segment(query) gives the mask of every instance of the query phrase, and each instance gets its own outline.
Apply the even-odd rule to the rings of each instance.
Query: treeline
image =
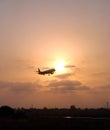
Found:
[[[0,118],[5,117],[10,117],[14,119],[22,119],[26,118],[27,120],[27,118],[31,119],[42,118],[48,118],[46,117],[50,118],[53,117],[58,118],[56,117],[60,118],[69,117],[105,117],[110,118],[110,109],[100,108],[96,109],[92,108],[90,109],[87,108],[83,109],[74,107],[76,106],[72,106],[69,108],[46,108],[46,107],[42,109],[32,108],[27,109],[25,108],[13,108],[9,106],[1,106],[0,109]]]

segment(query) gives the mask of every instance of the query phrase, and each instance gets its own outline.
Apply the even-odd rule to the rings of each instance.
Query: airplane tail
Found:
[[[40,73],[40,69],[38,67],[38,73]]]

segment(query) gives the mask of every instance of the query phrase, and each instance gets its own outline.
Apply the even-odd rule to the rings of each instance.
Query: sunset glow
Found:
[[[58,60],[60,61],[56,61],[55,64],[55,68],[58,73],[62,73],[66,70],[65,69],[66,62],[62,60]]]
[[[68,107],[71,105],[75,105],[78,107],[103,107],[107,101],[110,101],[110,0],[0,0],[0,101],[1,105],[11,105],[17,107],[28,107],[32,104],[36,107]],[[53,73],[43,75],[39,75],[37,72],[39,67],[41,71],[45,71],[51,69],[55,69],[57,70]]]

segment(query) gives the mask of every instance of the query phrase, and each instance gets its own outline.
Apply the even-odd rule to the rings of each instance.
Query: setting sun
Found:
[[[61,60],[62,61],[58,60],[60,61],[56,61],[55,64],[55,68],[57,72],[64,72],[65,70],[65,66],[66,62]]]

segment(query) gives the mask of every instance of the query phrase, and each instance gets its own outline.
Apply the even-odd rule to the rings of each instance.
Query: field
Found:
[[[73,119],[65,118],[40,118],[33,120],[34,119],[29,120],[31,119],[21,119],[17,120],[9,119],[4,119],[0,120],[0,130],[9,130],[7,129],[14,130],[29,130],[29,129],[33,130],[37,129],[35,130],[50,130],[48,129],[53,130],[87,130],[85,129],[92,130],[110,130],[110,119],[100,119],[84,118],[71,118]]]
[[[70,109],[57,109],[59,108],[51,109],[46,109],[48,108],[40,109],[32,109],[34,108],[26,109],[23,108],[19,109],[14,109],[7,106],[4,106],[0,108],[0,130],[41,130],[110,130],[110,110],[102,109],[85,109],[83,110],[74,108]]]

